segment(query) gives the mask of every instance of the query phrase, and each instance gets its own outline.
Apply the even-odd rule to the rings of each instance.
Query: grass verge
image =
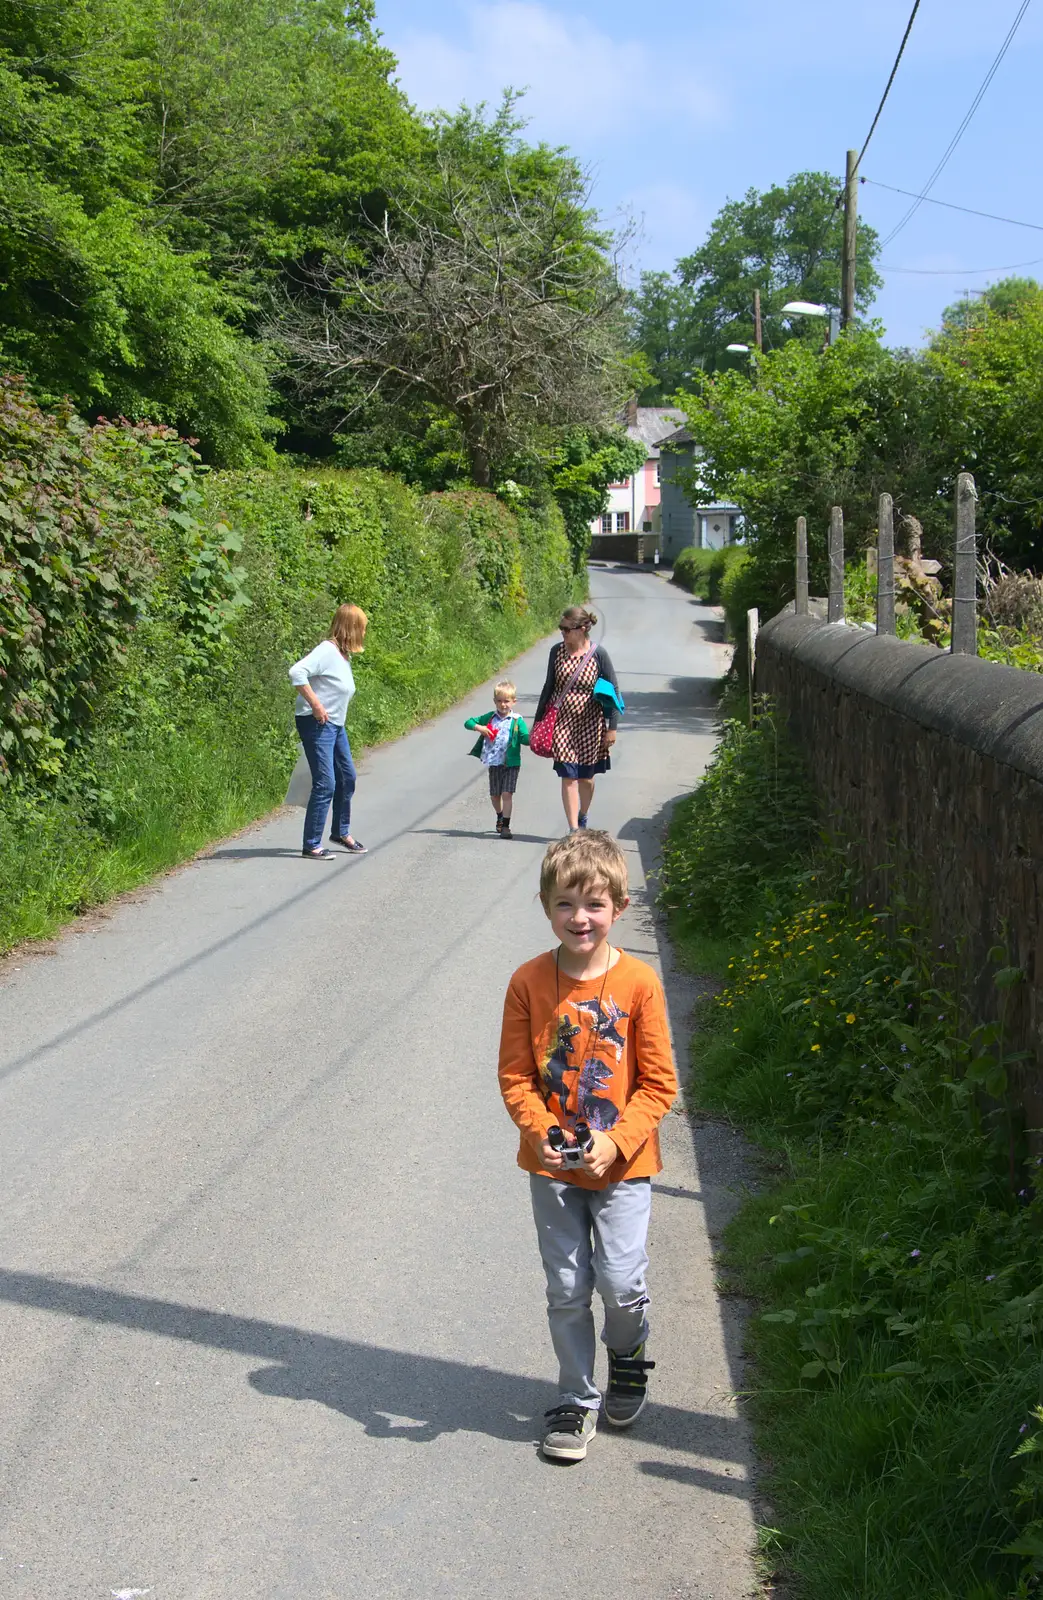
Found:
[[[181,704],[176,722],[157,715],[104,723],[95,732],[83,783],[74,766],[66,783],[51,796],[10,793],[0,795],[0,954],[24,940],[50,937],[70,918],[136,887],[280,805],[297,755],[289,683],[280,677],[270,683],[229,683]],[[422,652],[405,660],[373,651],[360,658],[357,693],[348,718],[356,758],[368,747],[395,737],[444,709],[544,635],[555,618],[490,617],[469,623],[466,635],[428,639]]]
[[[1037,1162],[1026,1157],[1004,1109],[1003,992],[1019,979],[996,950],[997,1023],[971,1028],[959,992],[954,951],[930,948],[908,913],[856,904],[843,864],[815,836],[811,796],[769,713],[751,731],[731,723],[702,790],[674,813],[662,892],[686,957],[729,946],[722,990],[706,1004],[694,1043],[694,1102],[740,1124],[767,1152],[767,1190],[746,1203],[728,1233],[727,1264],[738,1287],[760,1305],[750,1330],[750,1404],[774,1526],[761,1532],[763,1546],[801,1600],[1009,1600],[1038,1593],[1043,1567],[1043,1410],[1043,1275],[1039,1265],[1043,1207],[1036,1193]]]

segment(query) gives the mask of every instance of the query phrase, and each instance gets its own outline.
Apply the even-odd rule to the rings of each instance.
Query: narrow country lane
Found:
[[[586,1462],[568,1469],[538,1458],[535,1421],[553,1396],[542,1277],[514,1135],[497,1093],[495,1066],[502,995],[512,968],[551,942],[536,892],[541,851],[564,825],[551,764],[524,757],[511,844],[493,835],[485,781],[461,722],[489,702],[489,689],[363,763],[353,822],[371,853],[325,865],[299,859],[301,813],[285,812],[60,940],[52,953],[21,956],[0,971],[0,1596],[79,1600],[125,1592],[158,1600],[578,1600],[627,1594],[647,1600],[737,1600],[753,1590],[748,1441],[734,1404],[738,1329],[715,1298],[706,1217],[726,1204],[727,1149],[699,1176],[690,1121],[669,1116],[652,1221],[653,1405],[631,1434],[597,1437]],[[665,958],[645,887],[666,805],[696,783],[713,745],[709,687],[724,665],[712,614],[650,572],[593,569],[591,596],[628,705],[611,774],[600,780],[591,822],[616,832],[629,856],[634,903],[616,929],[619,944],[657,965]],[[522,714],[531,718],[547,657],[543,644],[515,665]],[[683,1023],[684,984],[668,981],[674,1031]]]

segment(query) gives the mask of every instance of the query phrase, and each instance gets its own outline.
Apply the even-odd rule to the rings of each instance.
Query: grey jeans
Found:
[[[592,1296],[595,1286],[604,1302],[603,1342],[616,1353],[628,1352],[647,1338],[646,1243],[651,1201],[650,1179],[627,1180],[596,1191],[538,1175],[530,1175],[533,1213],[547,1282],[548,1317],[552,1342],[559,1364],[560,1403],[598,1409],[602,1398],[593,1380],[596,1348]]]

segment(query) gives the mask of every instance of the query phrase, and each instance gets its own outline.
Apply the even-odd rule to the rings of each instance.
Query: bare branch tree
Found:
[[[391,401],[431,400],[457,417],[476,484],[488,485],[494,466],[547,427],[600,422],[617,407],[626,385],[622,366],[624,293],[616,267],[625,239],[609,254],[594,231],[573,163],[562,161],[535,184],[513,179],[508,167],[493,178],[460,172],[450,153],[442,151],[435,181],[375,227],[373,257],[361,266],[344,254],[329,257],[307,285],[309,293],[285,301],[267,332],[284,350],[287,367],[303,391],[381,389]]]

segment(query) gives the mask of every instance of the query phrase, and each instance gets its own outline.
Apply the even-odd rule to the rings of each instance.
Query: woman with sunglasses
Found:
[[[586,827],[597,775],[610,769],[610,751],[615,742],[618,712],[614,706],[605,711],[592,692],[600,677],[619,690],[609,654],[601,647],[592,646],[589,635],[599,618],[586,607],[569,607],[560,618],[561,643],[551,649],[547,674],[536,712],[537,723],[552,701],[558,706],[552,753],[555,771],[561,779],[562,802],[570,831]]]

